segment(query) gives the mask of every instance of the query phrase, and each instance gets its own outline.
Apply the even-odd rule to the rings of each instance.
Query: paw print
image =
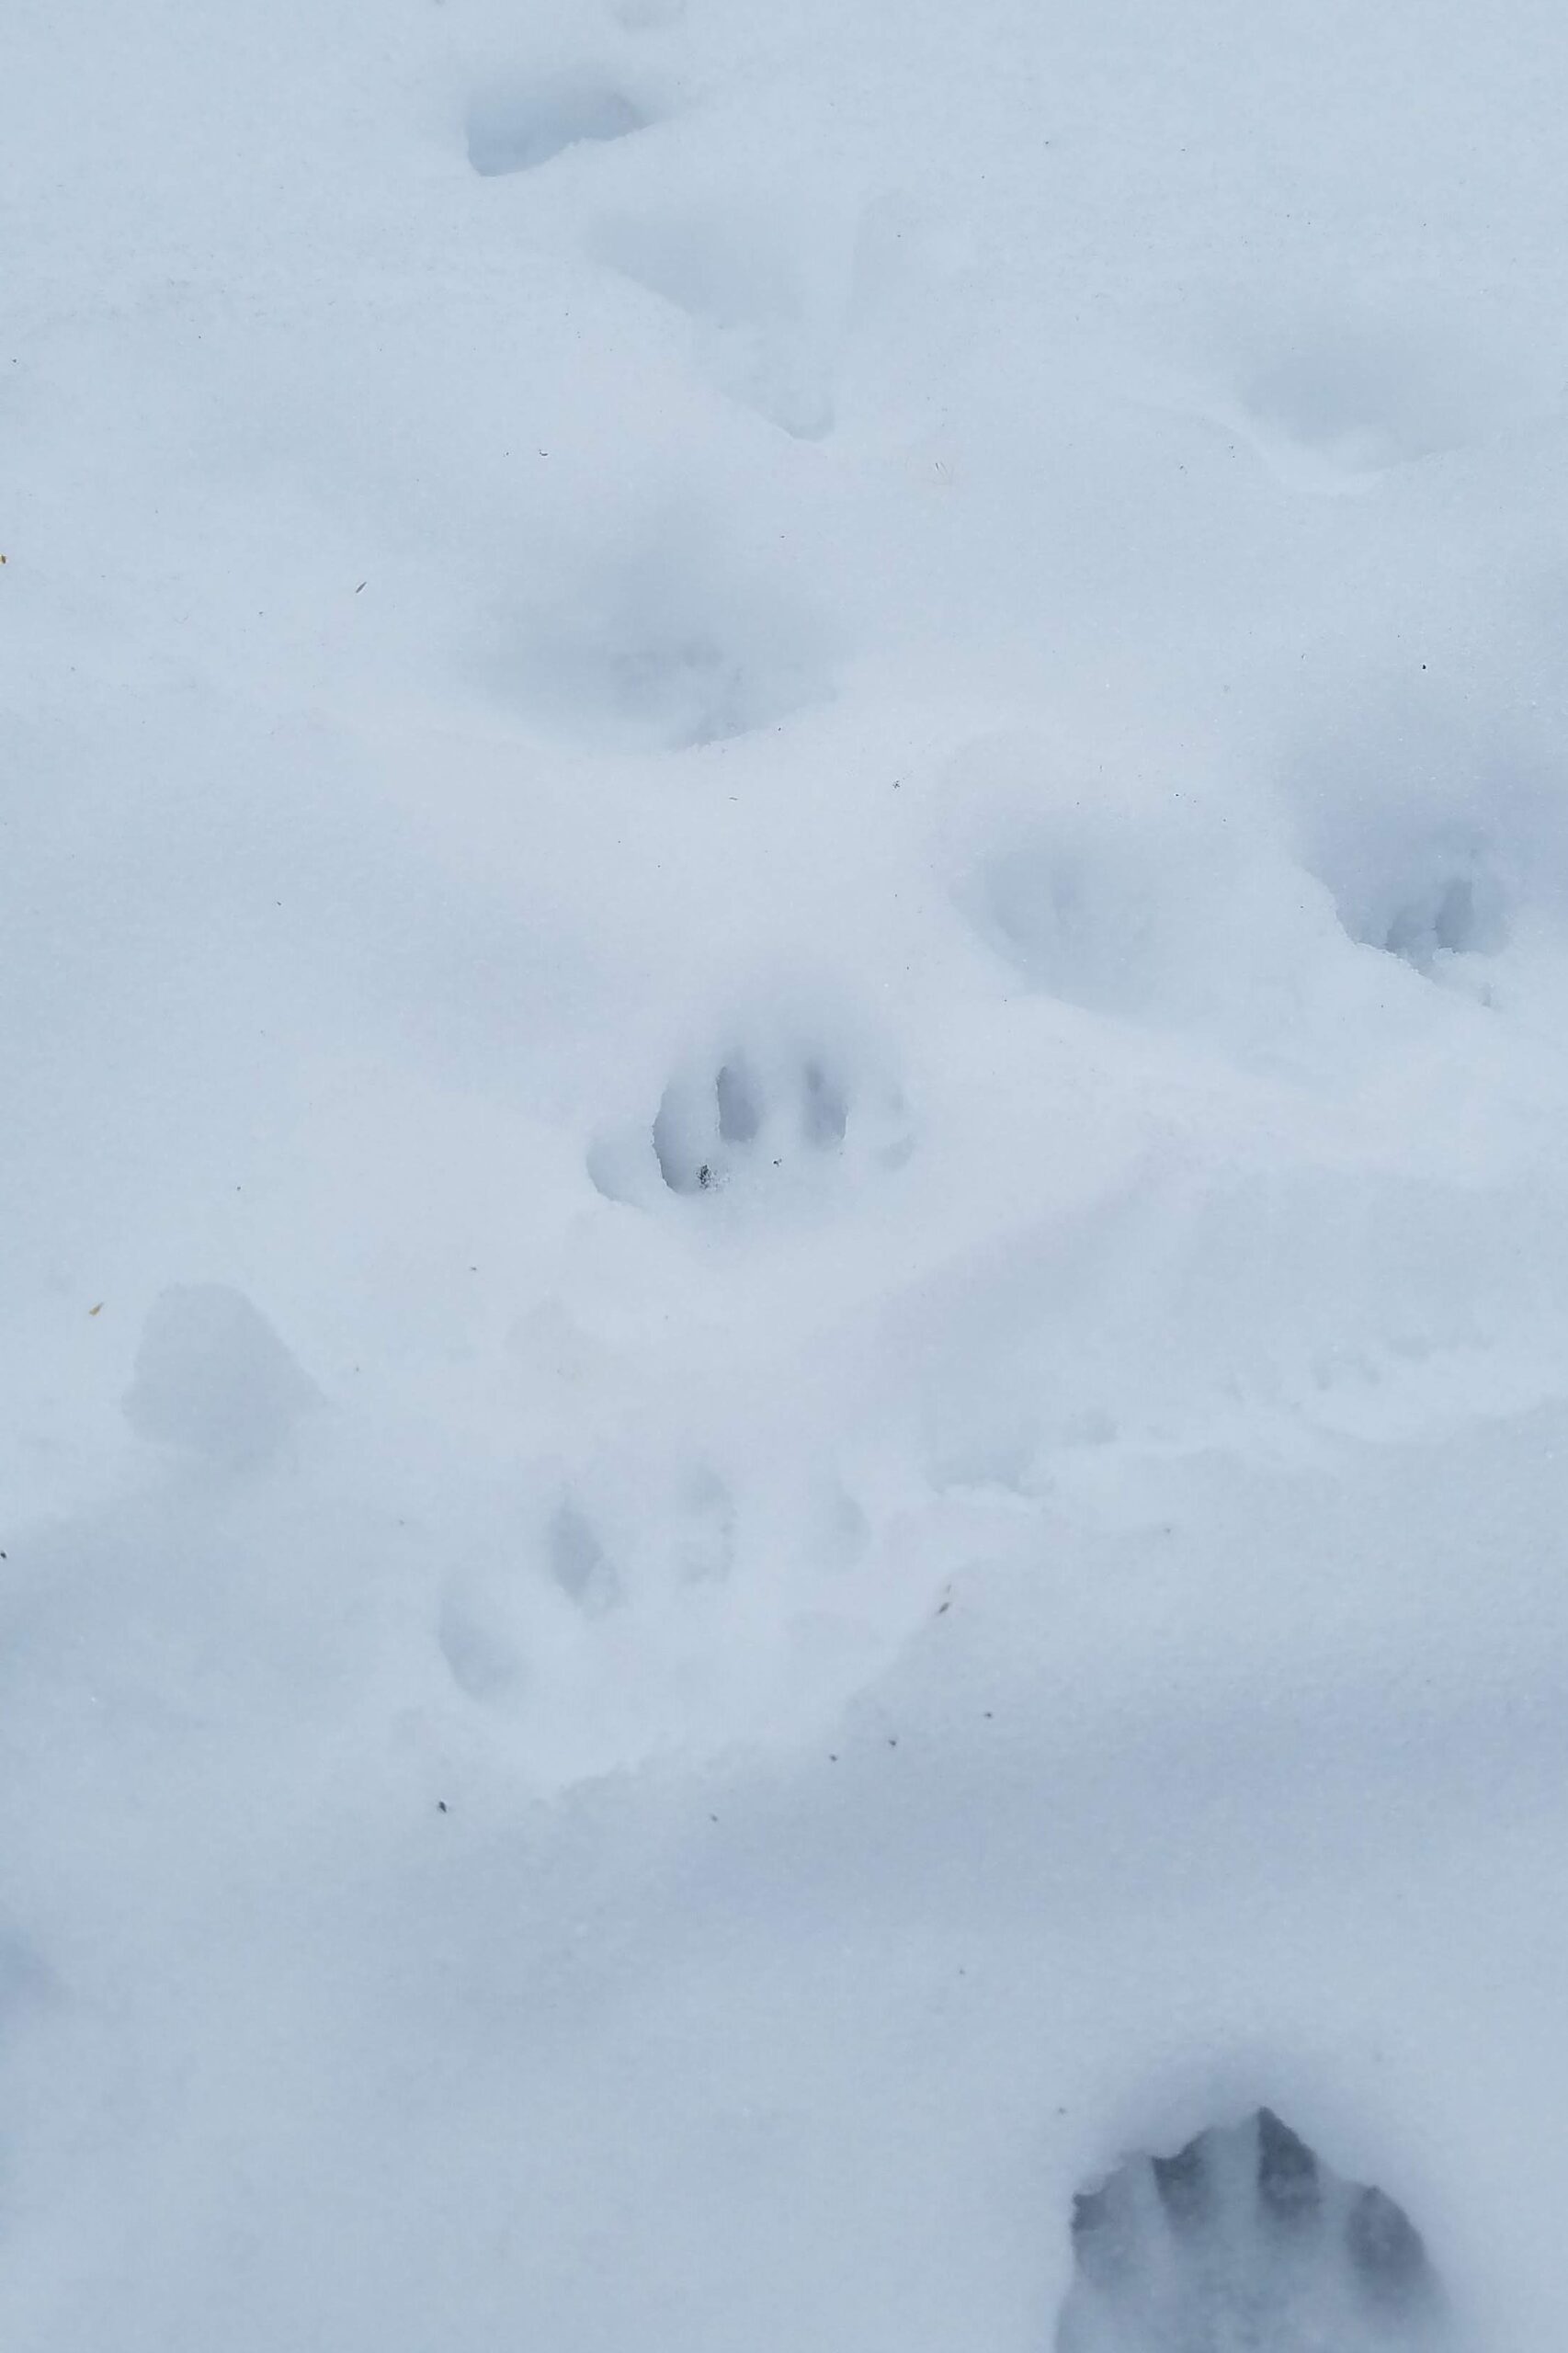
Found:
[[[726,1060],[710,1078],[670,1082],[652,1127],[653,1145],[663,1180],[670,1191],[681,1194],[711,1191],[756,1170],[781,1167],[804,1154],[829,1155],[843,1150],[851,1111],[844,1086],[822,1061],[809,1058],[764,1074],[742,1053]]]
[[[589,1151],[589,1174],[606,1197],[652,1206],[661,1198],[699,1199],[733,1189],[761,1190],[771,1185],[813,1184],[858,1168],[893,1169],[906,1160],[914,1145],[906,1108],[897,1085],[825,1044],[751,1040],[686,1066],[668,1080],[649,1129],[602,1139]]]

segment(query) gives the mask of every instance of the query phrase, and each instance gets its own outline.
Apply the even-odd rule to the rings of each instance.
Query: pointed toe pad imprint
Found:
[[[1078,2196],[1072,2214],[1075,2274],[1058,2325],[1056,2353],[1317,2353],[1331,2346],[1335,2353],[1450,2353],[1441,2298],[1420,2236],[1400,2208],[1383,2192],[1340,2180],[1274,2113],[1264,2109],[1237,2127],[1206,2131],[1172,2156],[1131,2157],[1102,2184]]]

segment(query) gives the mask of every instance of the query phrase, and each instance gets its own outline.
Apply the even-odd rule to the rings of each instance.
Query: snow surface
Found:
[[[12,2352],[1046,2353],[1072,2280],[1074,2196],[1264,2106],[1419,2229],[1468,2353],[1568,2344],[1568,849],[1562,645],[1568,617],[1568,25],[1546,0],[1180,0],[494,1],[15,0],[0,41],[3,783],[0,1038],[0,2334]]]

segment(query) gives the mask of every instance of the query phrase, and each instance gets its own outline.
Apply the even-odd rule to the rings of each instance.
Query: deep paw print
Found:
[[[848,1107],[843,1091],[821,1063],[809,1059],[767,1086],[741,1053],[722,1063],[710,1082],[676,1080],[666,1089],[653,1126],[653,1148],[664,1181],[673,1193],[716,1190],[758,1160],[781,1167],[787,1154],[832,1153],[842,1148],[848,1124]]]
[[[820,1198],[842,1183],[894,1171],[907,1162],[915,1142],[911,1114],[885,1047],[869,1038],[851,1010],[814,998],[805,1014],[781,1013],[776,993],[756,1002],[750,1018],[714,1033],[671,1073],[645,1121],[599,1134],[586,1153],[587,1173],[605,1198],[651,1210],[677,1201]]]
[[[1430,974],[1453,957],[1496,953],[1507,944],[1511,895],[1490,845],[1478,838],[1441,835],[1411,851],[1403,873],[1380,890],[1370,890],[1364,904],[1350,903],[1344,912],[1350,935],[1401,959],[1417,971]]]
[[[1363,713],[1296,757],[1291,782],[1301,813],[1300,845],[1303,861],[1329,892],[1341,927],[1352,941],[1396,958],[1427,978],[1460,976],[1466,960],[1496,956],[1508,948],[1521,920],[1562,905],[1562,829],[1550,779],[1503,736],[1469,738],[1460,723],[1441,724],[1399,702]]]
[[[666,1086],[651,1131],[653,1154],[663,1183],[672,1194],[704,1195],[778,1172],[822,1170],[866,1150],[883,1165],[896,1165],[908,1150],[896,1089],[860,1090],[829,1055],[808,1051],[765,1059],[739,1048],[724,1057],[716,1069],[676,1077]]]
[[[1170,2157],[1134,2156],[1074,2202],[1074,2276],[1059,2321],[1055,2353],[1318,2353],[1331,2346],[1336,2353],[1451,2353],[1453,2341],[1440,2289],[1419,2234],[1400,2207],[1381,2190],[1338,2178],[1273,2112],[1263,2109],[1236,2127],[1208,2131]]]

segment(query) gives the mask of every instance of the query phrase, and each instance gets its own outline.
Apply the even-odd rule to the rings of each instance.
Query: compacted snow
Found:
[[[7,717],[0,833],[0,2335],[22,2353],[1536,2353],[1568,2341],[1568,20],[1547,2],[1217,0],[17,0],[0,36],[0,620]]]

